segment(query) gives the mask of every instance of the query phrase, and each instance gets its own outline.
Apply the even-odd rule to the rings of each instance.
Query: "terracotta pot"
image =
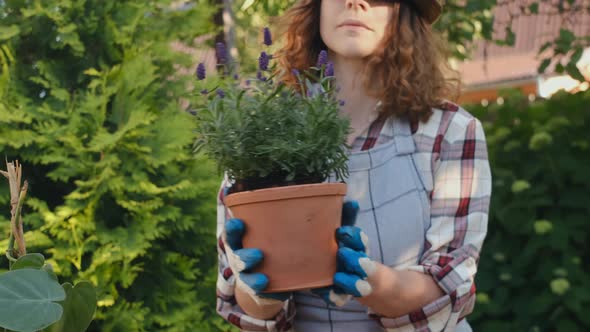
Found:
[[[243,220],[246,225],[246,232],[243,239],[243,248],[260,248],[264,254],[264,260],[255,271],[265,273],[269,278],[268,292],[277,292],[299,290],[328,286],[332,284],[333,275],[336,271],[336,262],[337,244],[335,240],[335,231],[341,224],[342,203],[347,189],[346,183],[320,183],[263,189],[229,194],[224,201],[235,218]]]

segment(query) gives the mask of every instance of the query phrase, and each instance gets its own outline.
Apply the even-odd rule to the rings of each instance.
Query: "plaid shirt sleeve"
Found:
[[[217,301],[216,309],[219,315],[242,331],[270,331],[274,332],[291,331],[295,310],[292,300],[286,300],[284,306],[274,319],[270,320],[263,320],[254,318],[244,313],[238,305],[234,295],[235,283],[235,278],[229,266],[223,242],[221,236],[225,223],[229,215],[228,210],[224,204],[225,189],[230,185],[226,175],[225,176],[217,196],[217,240],[218,262],[218,274],[216,287]]]
[[[481,123],[475,118],[457,105],[447,103],[442,111],[437,109],[429,121],[419,126],[414,134],[414,138],[417,144],[416,164],[424,176],[424,181],[430,196],[431,206],[431,225],[426,234],[425,250],[419,264],[404,268],[430,275],[444,292],[444,296],[418,310],[401,317],[391,318],[379,316],[371,313],[387,331],[454,331],[458,323],[473,310],[475,299],[475,285],[474,281],[481,248],[487,232],[488,212],[491,193],[491,173],[487,155],[486,141]]]

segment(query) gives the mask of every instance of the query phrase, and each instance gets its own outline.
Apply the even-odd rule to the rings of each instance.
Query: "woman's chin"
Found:
[[[369,43],[361,38],[344,36],[339,38],[329,45],[331,49],[335,50],[338,55],[345,58],[354,57],[358,57],[362,58],[370,55],[374,52],[377,45],[375,44]]]
[[[353,59],[356,58],[361,59],[366,57],[372,54],[372,52],[373,51],[362,48],[352,47],[348,47],[338,52],[341,58]]]

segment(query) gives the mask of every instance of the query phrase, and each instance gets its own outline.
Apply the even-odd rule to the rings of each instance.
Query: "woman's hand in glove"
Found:
[[[239,219],[233,218],[226,222],[224,240],[228,259],[230,267],[236,279],[236,287],[240,288],[250,295],[255,302],[260,305],[268,305],[284,301],[290,298],[292,292],[276,293],[261,293],[267,288],[269,281],[268,276],[262,273],[253,273],[252,270],[263,260],[264,256],[261,250],[256,248],[243,248],[242,242],[242,238],[246,231],[246,227],[243,221]]]
[[[343,204],[342,221],[342,226],[336,230],[336,239],[339,247],[337,255],[337,271],[334,276],[332,286],[315,289],[311,291],[321,297],[328,303],[332,305],[340,306],[346,303],[352,297],[361,297],[369,295],[373,290],[367,278],[374,273],[377,267],[376,263],[368,257],[368,239],[366,235],[360,228],[355,226],[356,219],[359,209],[358,201],[350,201]]]

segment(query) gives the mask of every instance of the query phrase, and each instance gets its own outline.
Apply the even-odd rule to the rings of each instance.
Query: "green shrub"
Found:
[[[213,9],[204,1],[195,1],[195,8],[179,11],[170,10],[171,1],[65,0],[19,1],[2,1],[0,8],[0,153],[11,159],[18,159],[25,165],[23,177],[30,182],[29,195],[24,207],[25,237],[32,251],[42,252],[62,280],[73,282],[86,278],[97,287],[98,311],[89,331],[199,331],[216,330],[221,321],[215,318],[215,195],[219,182],[213,165],[201,157],[194,157],[191,152],[194,126],[191,115],[181,111],[178,102],[186,87],[187,78],[178,77],[176,65],[194,68],[192,59],[171,49],[170,43],[175,40],[188,41],[213,29],[209,19]],[[7,248],[9,204],[8,188],[3,185],[0,189],[0,248]],[[0,255],[0,266],[8,266],[6,259]]]
[[[587,331],[590,327],[590,317],[586,314],[590,304],[590,277],[587,264],[590,260],[590,229],[588,225],[590,209],[590,91],[572,95],[561,93],[548,100],[529,103],[524,96],[507,94],[504,105],[465,107],[484,121],[493,175],[493,187],[488,236],[484,244],[476,282],[478,292],[475,312],[469,319],[477,331]]]

